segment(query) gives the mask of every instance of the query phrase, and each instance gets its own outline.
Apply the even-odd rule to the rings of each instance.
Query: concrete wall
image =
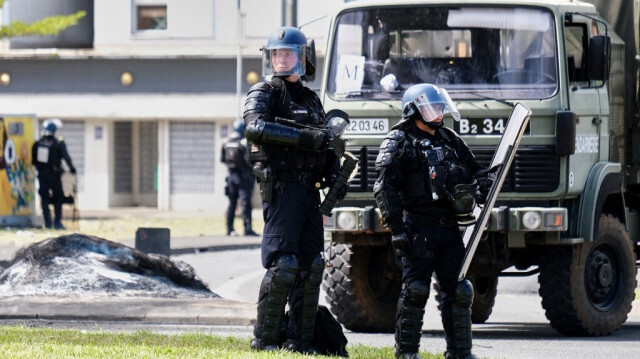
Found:
[[[282,0],[241,0],[244,26],[238,27],[237,0],[153,0],[154,4],[166,3],[168,10],[168,28],[166,32],[140,33],[133,31],[133,12],[136,1],[149,4],[149,0],[98,0],[92,1],[12,0],[5,3],[2,19],[16,19],[51,14],[62,7],[69,14],[84,4],[91,3],[93,7],[93,49],[65,49],[62,41],[52,49],[0,49],[0,71],[11,75],[11,84],[0,87],[0,107],[6,113],[36,113],[39,118],[58,117],[65,121],[83,121],[84,127],[82,140],[84,165],[79,174],[79,209],[99,209],[139,203],[156,203],[160,209],[224,211],[228,202],[223,193],[226,168],[219,160],[220,146],[243,105],[245,95],[251,85],[245,81],[248,71],[261,72],[260,47],[264,45],[270,32],[282,23]],[[115,193],[115,165],[118,161],[114,147],[114,122],[128,121],[133,123],[132,129],[138,132],[138,124],[143,121],[157,123],[157,199],[136,193]],[[213,167],[212,182],[206,193],[171,192],[170,127],[176,121],[212,123],[212,140],[213,162],[199,165]],[[343,1],[335,0],[316,2],[298,0],[298,25],[329,14]],[[314,38],[319,52],[316,80],[307,86],[316,89],[320,87],[324,49],[329,19],[325,18],[303,29],[308,36]],[[236,57],[238,53],[238,41],[244,37],[242,52],[241,96],[236,95]],[[131,86],[122,85],[121,76],[127,71],[134,77]],[[133,145],[133,168],[137,167],[135,149]],[[139,175],[133,172],[133,189]],[[32,15],[24,9],[40,9]],[[75,9],[64,8],[71,3]],[[238,34],[244,28],[244,36]]]

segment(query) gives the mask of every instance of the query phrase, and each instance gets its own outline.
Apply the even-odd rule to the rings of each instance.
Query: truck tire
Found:
[[[393,332],[395,327],[395,319],[397,302],[401,288],[401,274],[400,269],[395,262],[395,257],[389,246],[354,246],[342,244],[336,244],[327,254],[329,268],[325,269],[322,285],[326,295],[331,311],[345,328],[355,332]]]
[[[599,221],[599,231],[596,240],[569,247],[554,247],[546,253],[540,267],[539,281],[543,307],[552,327],[561,334],[573,336],[597,336],[610,335],[625,322],[635,296],[636,281],[634,248],[624,225],[615,217],[603,214]]]
[[[474,288],[474,296],[471,314],[472,323],[477,324],[485,323],[491,315],[497,293],[498,277],[479,277],[475,275],[471,275],[469,278]]]
[[[468,278],[473,285],[474,293],[473,303],[471,309],[471,319],[473,324],[482,324],[486,322],[491,315],[497,293],[498,277],[477,277],[472,273]],[[442,304],[442,292],[436,279],[433,279],[433,288],[436,294],[435,299],[438,304],[438,308],[440,311]]]

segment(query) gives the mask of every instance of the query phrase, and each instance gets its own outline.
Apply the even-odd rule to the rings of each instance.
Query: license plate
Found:
[[[385,134],[389,132],[389,120],[386,118],[378,119],[356,118],[355,119],[351,118],[349,124],[345,130],[345,135],[355,135],[378,134]]]
[[[464,118],[459,121],[454,121],[454,130],[461,135],[503,135],[508,119],[506,118]]]

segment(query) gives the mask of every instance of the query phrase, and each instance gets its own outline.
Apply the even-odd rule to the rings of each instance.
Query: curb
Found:
[[[256,318],[256,304],[237,302],[221,298],[187,298],[119,297],[97,297],[76,297],[72,299],[67,297],[0,297],[0,319],[43,319],[95,321],[122,321],[156,323],[201,324],[218,325],[254,325]]]
[[[262,244],[258,243],[249,243],[247,244],[240,244],[220,245],[216,245],[196,247],[175,248],[171,248],[170,254],[173,255],[191,254],[196,253],[211,252],[231,250],[252,249],[260,248]]]

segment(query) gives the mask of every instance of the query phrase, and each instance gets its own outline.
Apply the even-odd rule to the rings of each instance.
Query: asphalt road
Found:
[[[497,297],[493,312],[487,323],[473,326],[474,342],[474,353],[482,357],[495,358],[546,358],[640,358],[640,314],[631,315],[626,323],[613,336],[593,338],[574,338],[562,336],[550,327],[542,309],[538,289],[537,276],[520,278],[500,278]],[[182,255],[175,257],[192,265],[200,277],[216,293],[225,298],[240,301],[255,303],[259,286],[265,271],[261,266],[259,249],[252,249]],[[445,346],[439,313],[434,300],[430,299],[427,305],[421,345],[423,349],[433,352],[443,352]],[[346,332],[349,342],[374,346],[393,346],[393,334],[366,334]],[[251,336],[251,327],[218,327],[210,330],[215,333],[246,336]],[[327,304],[321,293],[320,304]]]
[[[640,308],[634,309],[627,322],[612,336],[594,338],[588,337],[578,338],[561,336],[550,327],[541,307],[536,276],[524,278],[501,278],[494,310],[487,323],[473,326],[474,342],[474,353],[483,358],[543,358],[547,359],[564,358],[640,358]],[[258,287],[265,270],[261,267],[259,249],[232,250],[173,256],[173,260],[182,260],[193,266],[199,276],[216,293],[227,299],[256,303]],[[146,330],[163,333],[175,333],[196,332],[211,334],[250,337],[252,333],[252,326],[207,325],[201,324],[161,324],[134,322],[56,321],[48,320],[2,320],[0,324],[19,324],[38,327],[71,328],[86,330],[104,330],[125,331]],[[444,351],[445,345],[438,311],[434,300],[430,299],[426,311],[421,344],[422,349],[436,353]],[[365,334],[345,331],[350,345],[357,344],[392,347],[394,343],[393,334]],[[327,305],[322,294],[320,303]]]

